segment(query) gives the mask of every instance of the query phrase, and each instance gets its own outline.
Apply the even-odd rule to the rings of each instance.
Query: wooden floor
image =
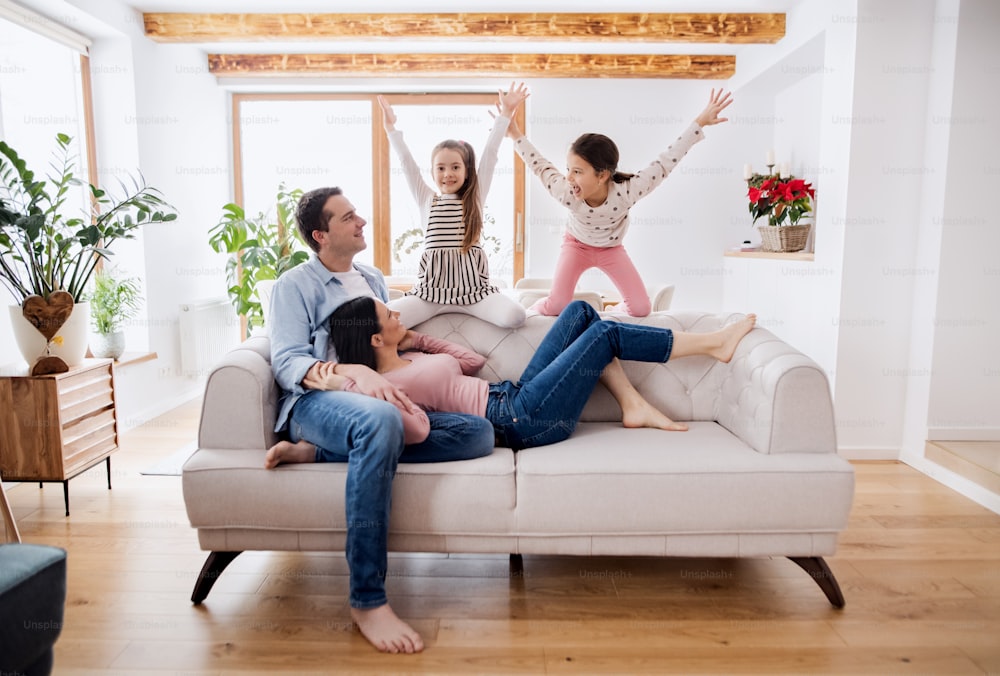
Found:
[[[103,464],[70,482],[72,516],[64,517],[60,485],[21,484],[8,492],[25,541],[63,546],[68,550],[69,588],[64,628],[56,649],[56,674],[230,673],[627,673],[876,673],[969,674],[1000,673],[1000,517],[902,464],[857,462],[857,492],[849,528],[843,535],[838,555],[827,559],[846,595],[846,609],[834,610],[810,577],[788,560],[524,557],[524,575],[510,575],[506,556],[392,556],[387,587],[396,611],[423,633],[429,649],[417,656],[382,656],[369,647],[350,623],[346,601],[347,577],[341,554],[244,553],[229,567],[201,608],[188,601],[204,557],[184,513],[180,477],[143,476],[138,473],[193,439],[198,410],[195,403],[123,435],[123,450],[113,457],[113,491],[106,488]]]

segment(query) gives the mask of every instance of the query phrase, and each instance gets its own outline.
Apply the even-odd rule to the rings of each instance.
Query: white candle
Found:
[[[769,167],[775,164],[775,157],[774,150],[772,149],[767,152],[767,158],[766,163]]]
[[[788,178],[790,173],[789,167],[789,163],[782,163],[780,169],[780,178]]]
[[[752,168],[751,164],[744,164],[744,179],[749,180],[752,176]]]

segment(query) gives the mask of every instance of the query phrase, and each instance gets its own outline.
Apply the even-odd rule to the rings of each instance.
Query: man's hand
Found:
[[[728,121],[728,118],[718,118],[720,112],[730,105],[733,101],[731,92],[727,93],[720,89],[717,94],[714,88],[711,91],[709,102],[705,109],[696,117],[695,121],[702,127],[713,125]]]

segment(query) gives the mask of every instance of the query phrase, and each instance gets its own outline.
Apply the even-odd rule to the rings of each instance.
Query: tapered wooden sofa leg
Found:
[[[523,577],[523,559],[521,554],[517,554],[511,553],[509,559],[509,570],[511,578],[518,578]]]
[[[198,576],[191,599],[194,605],[199,605],[206,598],[217,579],[229,564],[242,552],[220,551],[213,551],[208,556]]]
[[[836,578],[822,557],[787,557],[808,573],[820,587],[832,605],[839,609],[845,606],[845,600]]]

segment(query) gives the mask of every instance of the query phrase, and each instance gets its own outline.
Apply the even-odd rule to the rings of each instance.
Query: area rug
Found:
[[[152,466],[140,472],[140,474],[145,475],[180,476],[182,472],[183,465],[194,452],[197,448],[196,442],[191,442],[158,462]]]

